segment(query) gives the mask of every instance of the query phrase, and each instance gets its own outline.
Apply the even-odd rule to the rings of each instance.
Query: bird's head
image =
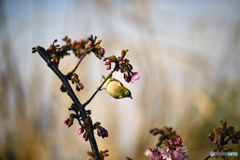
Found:
[[[124,87],[122,91],[122,98],[126,98],[128,97],[132,99],[133,99],[131,95],[131,94],[130,90],[125,87]]]

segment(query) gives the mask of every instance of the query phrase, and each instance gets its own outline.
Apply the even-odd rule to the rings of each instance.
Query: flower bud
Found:
[[[110,70],[111,69],[111,65],[110,65],[105,69]]]
[[[213,133],[210,133],[208,136],[208,138],[211,138],[213,135]]]
[[[154,128],[150,130],[150,134],[154,132],[153,131],[157,130],[157,128]]]
[[[80,83],[80,89],[83,90],[84,86],[83,87],[82,83]]]
[[[67,91],[64,85],[62,84],[60,88],[60,89],[62,92],[66,92]]]
[[[178,145],[177,141],[174,141],[174,144],[177,145]]]
[[[77,85],[76,86],[76,90],[79,91],[80,91],[80,87]]]
[[[78,135],[82,134],[84,131],[83,127],[81,127],[80,129],[79,127],[78,134]]]
[[[98,129],[97,131],[97,134],[100,138],[101,134],[101,133]]]
[[[176,139],[180,142],[182,142],[182,141],[181,137],[179,137]]]
[[[233,138],[232,141],[233,144],[238,144],[238,140],[235,138]]]
[[[217,136],[214,141],[214,144],[217,145],[218,143],[218,141]]]
[[[105,64],[105,65],[109,65],[111,62],[111,60],[108,60]]]
[[[103,61],[105,61],[110,58],[104,58]]]

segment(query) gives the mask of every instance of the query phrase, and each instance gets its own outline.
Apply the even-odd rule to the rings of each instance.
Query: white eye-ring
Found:
[[[125,94],[128,95],[129,93],[130,92],[126,91]]]

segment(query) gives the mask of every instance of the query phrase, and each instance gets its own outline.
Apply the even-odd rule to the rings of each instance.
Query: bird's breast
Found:
[[[111,82],[107,83],[106,88],[107,93],[113,97],[115,98],[119,98],[119,97],[121,93],[121,88],[118,83],[117,81],[109,81]]]

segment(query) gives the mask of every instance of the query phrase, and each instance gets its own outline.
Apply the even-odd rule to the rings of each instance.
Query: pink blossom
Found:
[[[168,160],[172,160],[171,155],[171,151],[168,150],[170,149],[166,146],[164,146],[163,149],[159,148],[158,147],[159,153],[160,151],[163,158],[164,159]]]
[[[142,72],[134,72],[131,79],[131,83],[133,83],[140,78],[140,73]]]
[[[151,148],[149,148],[144,152],[145,156],[150,157],[152,157],[153,160],[155,160],[155,155]]]
[[[185,155],[186,150],[187,151],[186,147],[180,147],[173,153],[175,154],[175,158],[178,160],[183,160],[188,158],[189,156],[190,155]]]

